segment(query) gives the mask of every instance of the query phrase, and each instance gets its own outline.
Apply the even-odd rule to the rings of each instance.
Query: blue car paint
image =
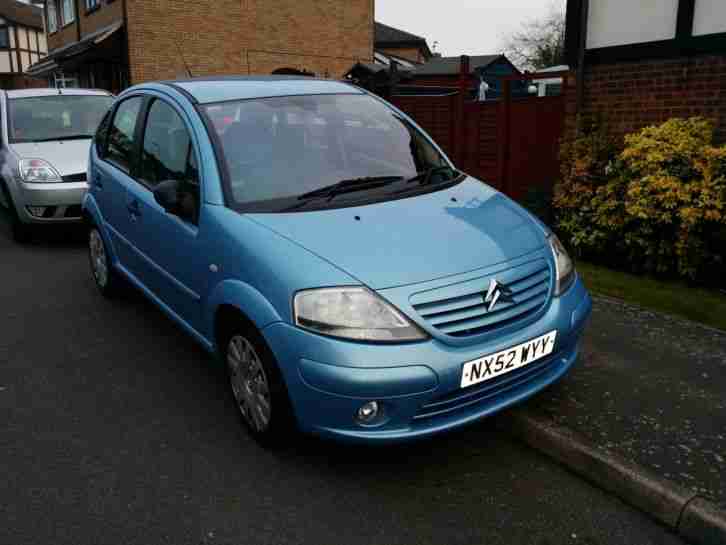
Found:
[[[472,177],[449,189],[415,197],[352,208],[291,214],[241,214],[224,206],[221,172],[207,129],[194,104],[223,100],[302,94],[362,93],[356,88],[335,82],[270,78],[251,81],[196,81],[176,84],[146,84],[126,90],[117,100],[137,94],[162,98],[175,107],[192,133],[202,181],[202,201],[198,228],[164,212],[148,191],[139,190],[138,184],[98,157],[95,146],[91,148],[89,173],[102,178],[104,187],[92,186],[84,202],[84,211],[98,225],[111,254],[112,266],[127,278],[211,353],[217,350],[214,334],[218,311],[223,305],[240,309],[262,333],[280,365],[300,429],[338,439],[379,443],[423,437],[467,424],[531,396],[564,375],[576,361],[579,339],[591,309],[591,299],[578,277],[561,297],[553,297],[553,281],[546,305],[527,321],[497,330],[497,334],[455,338],[440,333],[418,316],[411,303],[413,295],[438,287],[487,277],[515,264],[544,259],[554,279],[554,260],[546,240],[547,228],[510,200]],[[380,345],[332,339],[293,326],[292,299],[299,290],[340,285],[366,285],[388,300],[431,336],[425,341],[396,345]],[[530,340],[555,329],[559,332],[555,352],[538,364],[537,376],[504,378],[505,385],[485,397],[486,384],[461,391],[459,384],[463,363]],[[415,419],[422,406],[446,394],[484,396],[450,413]],[[353,416],[362,402],[375,398],[384,406],[384,416],[369,428],[356,423]],[[135,225],[119,219],[135,199],[141,208]],[[161,243],[148,242],[162,232]]]

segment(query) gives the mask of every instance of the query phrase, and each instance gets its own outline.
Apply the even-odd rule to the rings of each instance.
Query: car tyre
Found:
[[[31,238],[31,227],[21,221],[9,192],[5,184],[3,183],[0,188],[3,192],[4,198],[8,206],[8,212],[12,237],[17,243],[22,244],[28,243]]]
[[[107,298],[112,298],[120,294],[122,286],[121,279],[111,265],[109,255],[106,244],[97,226],[92,224],[89,229],[88,238],[89,262],[93,279],[95,284],[101,295]]]
[[[228,328],[221,337],[220,350],[228,375],[232,397],[244,426],[252,437],[262,446],[268,448],[281,447],[295,429],[294,420],[288,393],[277,363],[270,349],[255,327],[240,320],[240,323]]]

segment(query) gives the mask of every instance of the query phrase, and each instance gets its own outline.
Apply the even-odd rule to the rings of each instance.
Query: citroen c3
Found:
[[[81,221],[81,203],[87,189],[86,173],[89,148],[99,123],[113,101],[113,96],[105,91],[77,89],[28,89],[20,90],[0,91],[0,117],[3,121],[0,142],[0,205],[6,209],[11,221],[12,234],[17,242],[25,242],[29,237],[33,225],[48,225]]]
[[[507,197],[457,169],[438,146],[410,118],[382,100],[346,83],[305,78],[205,78],[135,85],[119,96],[98,130],[89,160],[90,188],[82,207],[89,226],[89,258],[92,275],[102,296],[117,295],[127,283],[141,291],[227,368],[235,406],[252,436],[265,445],[290,438],[291,429],[348,441],[387,443],[425,437],[472,423],[525,399],[561,378],[576,362],[582,331],[591,311],[591,300],[562,244],[550,230]]]

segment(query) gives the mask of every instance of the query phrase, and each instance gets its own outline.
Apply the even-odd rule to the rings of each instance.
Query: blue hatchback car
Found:
[[[592,303],[566,252],[552,232],[507,197],[457,169],[442,151],[411,119],[382,100],[346,83],[300,78],[218,78],[144,84],[125,90],[103,120],[90,153],[89,190],[82,207],[89,226],[89,255],[92,274],[102,295],[113,296],[123,282],[133,284],[228,368],[233,397],[251,434],[263,444],[282,439],[291,428],[345,440],[381,443],[424,437],[471,423],[529,397],[565,375],[577,358],[580,338]]]

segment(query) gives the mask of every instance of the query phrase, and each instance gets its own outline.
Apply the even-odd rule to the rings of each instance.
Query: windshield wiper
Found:
[[[94,135],[82,135],[73,135],[63,136],[44,138],[39,139],[27,140],[27,142],[45,142],[58,141],[73,140],[88,139],[92,139]]]
[[[456,172],[452,167],[448,166],[439,166],[437,167],[433,167],[419,173],[414,177],[408,180],[407,179],[407,183],[412,183],[419,182],[423,186],[430,184],[432,179],[434,175],[439,173],[443,171],[450,171],[454,173]]]
[[[297,199],[302,201],[327,197],[329,201],[341,194],[349,193],[382,187],[404,179],[404,176],[379,176],[377,177],[362,177],[343,180],[332,185],[328,186],[300,195]]]

